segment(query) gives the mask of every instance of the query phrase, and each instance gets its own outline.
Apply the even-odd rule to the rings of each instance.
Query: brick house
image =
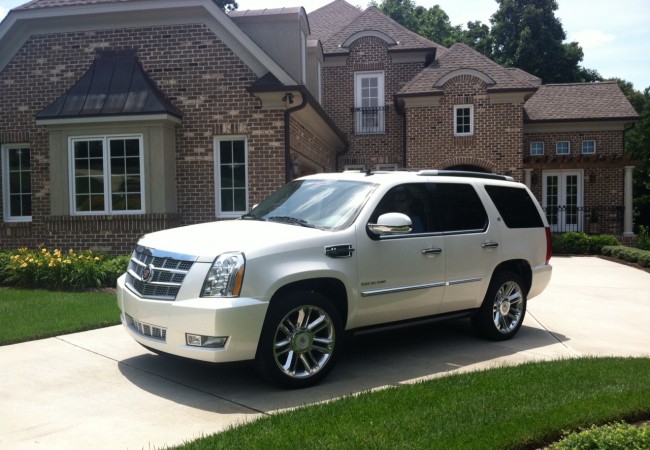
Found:
[[[448,49],[410,32],[371,6],[363,12],[343,0],[337,0],[307,15],[302,7],[224,13],[210,0],[34,0],[11,11],[0,25],[0,91],[1,201],[0,248],[27,246],[94,248],[128,254],[139,234],[179,225],[236,217],[287,181],[300,174],[356,168],[453,168],[508,173],[532,187],[557,230],[586,229],[586,211],[598,211],[600,230],[631,236],[631,175],[634,162],[623,157],[624,130],[638,118],[616,84],[542,85],[540,80],[519,70],[505,69],[460,43]]]

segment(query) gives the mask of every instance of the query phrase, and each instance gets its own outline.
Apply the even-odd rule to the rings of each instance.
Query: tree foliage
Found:
[[[215,0],[215,2],[222,10],[227,11],[233,11],[237,9],[238,7],[236,0]]]
[[[569,82],[577,81],[581,78],[579,64],[583,57],[583,51],[577,42],[564,43],[566,36],[560,20],[554,16],[558,7],[557,0],[497,0],[499,7],[497,11],[491,18],[492,27],[491,32],[494,43],[492,59],[505,67],[516,67],[539,77],[546,83]]]

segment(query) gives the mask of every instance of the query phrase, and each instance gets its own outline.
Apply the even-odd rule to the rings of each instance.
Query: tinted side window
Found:
[[[382,199],[372,215],[370,221],[374,223],[382,213],[399,212],[407,215],[411,219],[413,226],[413,234],[439,231],[439,227],[431,219],[429,200],[429,196],[426,191],[430,188],[429,183],[420,183],[402,184],[391,189]]]
[[[443,232],[455,232],[484,230],[487,226],[488,221],[486,212],[480,199],[473,186],[466,184],[457,184],[435,183],[434,196],[436,206],[435,210],[439,217],[442,224],[442,228]]]
[[[522,188],[486,185],[485,189],[495,205],[502,219],[508,228],[523,228],[544,227],[543,222],[533,200],[528,192]]]

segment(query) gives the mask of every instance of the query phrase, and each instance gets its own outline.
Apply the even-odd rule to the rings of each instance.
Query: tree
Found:
[[[546,83],[569,82],[579,81],[581,73],[579,63],[583,58],[583,51],[577,42],[562,43],[567,38],[561,23],[553,13],[558,9],[557,0],[496,0],[500,7],[490,20],[492,26],[491,33],[494,44],[492,58],[498,63],[507,67],[517,67],[540,78]]]
[[[650,86],[642,93],[632,90],[632,84],[623,80],[617,79],[619,85],[639,114],[640,118],[633,128],[626,134],[626,151],[635,159],[643,162],[634,170],[633,187],[633,193],[635,213],[635,225],[641,225],[650,226]]]
[[[458,40],[459,42],[463,42],[489,58],[492,58],[494,45],[494,41],[488,25],[484,24],[480,21],[471,21],[467,23],[467,30],[462,32]]]
[[[238,7],[236,0],[215,0],[215,2],[222,10],[227,11],[233,11],[237,9]]]

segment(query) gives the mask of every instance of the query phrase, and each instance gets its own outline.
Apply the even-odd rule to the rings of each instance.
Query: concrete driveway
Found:
[[[627,266],[592,257],[555,257],[553,279],[544,294],[531,300],[523,327],[515,340],[496,343],[475,338],[467,320],[357,336],[334,370],[320,386],[300,391],[279,390],[258,378],[249,363],[213,366],[156,356],[139,346],[118,326],[14,345],[0,347],[0,449],[147,449],[179,444],[275,412],[389,385],[397,385],[457,372],[537,360],[596,355],[648,356],[650,352],[650,274]]]

